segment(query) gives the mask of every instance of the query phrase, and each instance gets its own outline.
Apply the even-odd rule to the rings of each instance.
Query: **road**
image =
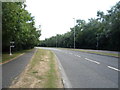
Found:
[[[24,70],[28,63],[31,59],[36,49],[33,50],[28,52],[16,59],[7,63],[2,65],[2,88],[8,88],[12,81],[19,75],[20,75],[20,73]]]
[[[118,74],[120,71],[118,68],[118,58],[102,55],[93,54],[76,51],[69,50],[65,49],[47,48],[41,48],[44,49],[48,49],[54,52],[58,60],[60,66],[59,67],[61,71],[64,84],[65,84],[65,87],[70,88],[118,88]],[[8,63],[2,65],[2,77],[3,75],[2,82],[2,87],[5,88],[9,87],[9,86],[14,78],[19,75],[23,71],[33,55],[35,51],[36,50],[29,52],[18,58]]]
[[[64,70],[63,70],[66,76],[65,78],[63,76],[64,83],[69,83],[68,87],[77,88],[118,88],[118,74],[120,71],[118,68],[118,58],[109,56],[101,55],[86,53],[78,51],[74,51],[65,49],[47,48],[42,48],[44,49],[48,49],[53,51],[56,55],[58,59],[61,64],[61,65]],[[65,79],[66,77],[68,79]]]

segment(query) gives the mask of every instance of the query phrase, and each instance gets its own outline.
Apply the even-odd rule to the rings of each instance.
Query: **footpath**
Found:
[[[31,59],[34,54],[36,50],[35,48],[34,50],[30,51],[15,59],[11,61],[4,64],[2,64],[2,88],[8,88],[14,78],[20,74],[25,68]]]

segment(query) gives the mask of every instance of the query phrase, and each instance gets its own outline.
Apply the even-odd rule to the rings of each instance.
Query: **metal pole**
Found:
[[[11,45],[10,48],[10,55],[12,55],[11,50]]]
[[[57,46],[57,35],[56,37],[56,48]]]
[[[15,43],[12,41],[9,43],[13,45],[10,45],[10,55],[12,55],[12,51],[11,48],[15,46],[13,44]]]
[[[74,50],[75,48],[75,18],[73,18],[74,20]]]
[[[97,43],[96,47],[97,45],[97,51],[98,49],[98,43],[99,45],[98,40],[98,33],[97,35]]]

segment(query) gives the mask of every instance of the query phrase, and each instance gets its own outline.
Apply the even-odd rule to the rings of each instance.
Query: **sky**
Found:
[[[72,28],[74,25],[74,17],[77,21],[77,19],[81,19],[86,21],[91,18],[96,18],[97,12],[99,10],[104,12],[105,14],[107,10],[111,10],[109,9],[116,4],[119,0],[26,0],[26,5],[27,5],[26,9],[35,17],[35,25],[37,29],[41,24],[41,34],[40,40],[44,40],[46,38],[50,38],[48,37],[55,36],[57,34],[63,34],[71,30],[69,29]]]

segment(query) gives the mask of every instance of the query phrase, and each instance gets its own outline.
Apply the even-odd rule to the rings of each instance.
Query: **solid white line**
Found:
[[[118,71],[120,71],[119,69],[109,66],[107,66],[108,68]]]
[[[61,69],[61,67],[59,66],[60,71]]]
[[[96,61],[86,58],[85,59],[92,62],[93,62],[97,64],[99,64],[101,63]]]
[[[56,58],[58,64],[61,69],[60,71],[61,73],[61,77],[64,84],[64,88],[72,88],[72,85],[68,78],[62,65],[60,61],[54,52],[52,51],[54,54]]]
[[[65,80],[63,78],[63,82],[65,86]]]

